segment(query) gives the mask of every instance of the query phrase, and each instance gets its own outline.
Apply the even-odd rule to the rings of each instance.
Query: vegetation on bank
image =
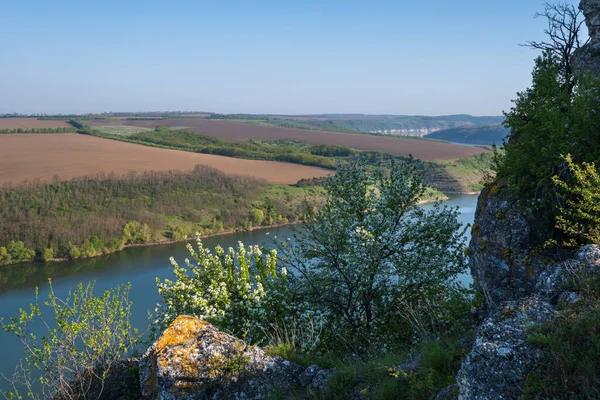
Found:
[[[207,235],[235,229],[248,229],[296,221],[302,201],[313,201],[321,196],[322,190],[318,187],[299,188],[283,186],[269,186],[259,181],[236,176],[228,176],[207,166],[197,166],[192,172],[150,172],[119,178],[109,175],[103,175],[47,184],[35,183],[23,186],[0,188],[0,263],[7,264],[35,259],[51,260],[55,258],[85,258],[121,250],[124,246],[173,240],[183,240],[196,234]]]

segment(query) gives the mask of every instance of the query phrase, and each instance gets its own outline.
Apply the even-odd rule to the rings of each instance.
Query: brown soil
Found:
[[[196,164],[204,164],[220,170],[225,173],[253,177],[275,184],[292,184],[303,178],[321,177],[333,172],[320,168],[288,163],[257,160],[250,160],[156,148],[77,134],[45,134],[29,135],[7,134],[0,136],[0,184],[18,184],[26,180],[31,181],[37,180],[50,181],[56,176],[63,179],[85,176],[92,176],[102,172],[120,175],[133,171],[139,172],[151,170],[159,171],[176,170],[192,170]]]
[[[65,121],[53,120],[38,120],[34,118],[0,118],[0,129],[16,129],[20,128],[27,129],[52,128],[73,127]]]
[[[196,118],[184,119],[166,119],[159,122],[155,120],[117,121],[111,121],[112,124],[120,124],[153,128],[158,124],[169,126],[186,126],[192,131],[233,141],[244,142],[250,139],[263,140],[283,140],[300,141],[311,144],[330,144],[345,145],[360,150],[384,152],[406,156],[411,155],[416,158],[424,160],[435,160],[454,159],[486,152],[488,151],[478,147],[464,146],[435,141],[355,134],[282,128],[239,123],[227,121],[219,121]],[[108,121],[95,121],[92,125],[106,125]]]

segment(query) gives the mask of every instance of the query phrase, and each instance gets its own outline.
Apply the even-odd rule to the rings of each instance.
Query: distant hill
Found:
[[[263,115],[241,114],[212,114],[208,119],[224,119],[258,123],[274,126],[302,129],[320,130],[344,132],[362,132],[414,136],[423,136],[441,130],[466,126],[477,126],[501,123],[505,117],[499,116],[473,116],[465,114],[440,116],[377,115],[341,114],[303,115]]]
[[[500,145],[505,137],[509,135],[509,130],[501,125],[500,123],[480,126],[465,126],[441,130],[427,135],[424,138],[449,141],[449,142],[470,144],[479,145],[491,145],[495,144]]]

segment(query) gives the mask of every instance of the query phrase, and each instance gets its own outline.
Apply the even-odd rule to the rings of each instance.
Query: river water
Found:
[[[153,311],[158,300],[156,288],[156,278],[172,278],[172,274],[169,259],[173,255],[181,264],[188,255],[185,242],[167,245],[129,248],[121,252],[90,259],[51,263],[26,263],[0,268],[0,317],[7,321],[10,317],[17,316],[20,308],[27,308],[29,304],[35,301],[35,287],[39,288],[40,303],[47,299],[48,289],[48,278],[52,279],[54,291],[61,299],[80,282],[86,283],[96,281],[95,292],[98,296],[102,291],[121,284],[131,283],[130,299],[133,303],[131,325],[142,329],[148,325],[147,317],[148,311]],[[242,241],[246,246],[256,244],[269,244],[274,235],[281,239],[291,234],[291,227],[276,228],[211,237],[203,240],[205,247],[211,249],[218,245],[225,248],[237,245],[237,241]],[[15,366],[23,355],[22,344],[11,334],[0,332],[0,373],[6,376],[11,376]],[[468,224],[473,222],[477,196],[460,196],[448,200],[446,204],[453,207],[459,207],[461,223]],[[470,283],[471,277],[467,275],[460,277],[465,284]],[[5,386],[0,375],[0,389]],[[425,209],[432,205],[424,205]]]

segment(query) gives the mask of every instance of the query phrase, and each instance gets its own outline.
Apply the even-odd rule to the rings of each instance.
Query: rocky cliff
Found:
[[[585,21],[589,31],[590,39],[589,43],[576,52],[573,62],[575,69],[580,72],[588,72],[594,74],[600,74],[600,0],[581,0],[579,7],[585,17]]]
[[[464,362],[457,378],[459,389],[459,399],[518,399],[523,393],[524,381],[527,375],[541,359],[542,354],[527,341],[533,327],[553,321],[564,305],[580,301],[578,294],[568,290],[566,283],[576,280],[580,277],[600,274],[600,249],[596,246],[586,246],[579,250],[574,258],[561,262],[543,258],[536,249],[535,230],[539,228],[534,216],[523,211],[508,185],[496,182],[484,189],[479,199],[469,250],[471,254],[470,266],[475,286],[485,297],[487,316],[478,331],[474,347]],[[583,0],[579,6],[585,16],[590,35],[590,42],[574,54],[574,65],[578,73],[600,74],[600,0]]]

